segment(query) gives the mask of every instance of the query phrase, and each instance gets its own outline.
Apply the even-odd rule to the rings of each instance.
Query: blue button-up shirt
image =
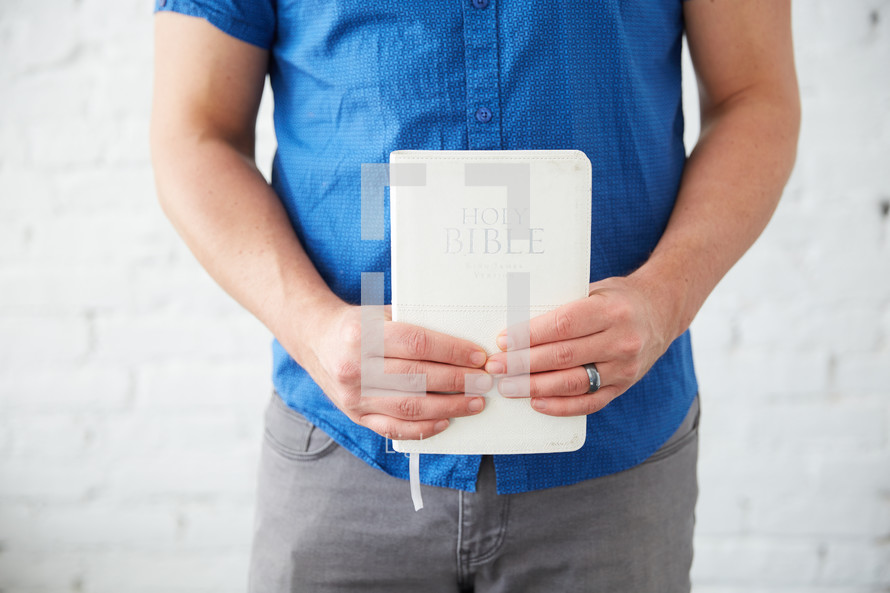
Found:
[[[389,228],[380,242],[360,239],[361,163],[386,163],[391,150],[409,149],[580,149],[592,161],[593,223],[590,281],[629,273],[644,262],[660,238],[674,204],[685,159],[681,105],[680,56],[683,27],[681,0],[593,0],[543,3],[526,0],[327,0],[321,3],[292,0],[158,0],[157,9],[202,17],[231,36],[270,50],[269,73],[275,101],[275,127],[278,143],[272,182],[304,247],[329,287],[346,302],[360,303],[361,272],[386,272],[385,301],[389,302]],[[627,469],[645,460],[677,429],[697,392],[688,333],[679,338],[641,381],[598,413],[588,416],[587,441],[580,450],[568,453],[495,456],[499,493],[513,493],[569,484]],[[275,340],[273,382],[282,398],[358,457],[393,476],[408,478],[407,457],[394,452],[383,437],[350,421]],[[421,459],[421,483],[473,491],[481,457],[425,454]]]

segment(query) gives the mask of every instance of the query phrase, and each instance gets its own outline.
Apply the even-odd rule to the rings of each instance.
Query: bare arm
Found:
[[[790,0],[690,0],[684,5],[688,42],[699,81],[703,132],[686,165],[677,200],[665,232],[648,261],[630,276],[591,283],[589,297],[532,320],[530,361],[532,405],[547,415],[575,415],[596,412],[639,380],[688,326],[716,284],[759,236],[774,211],[791,170],[796,152],[800,111],[791,40]],[[589,396],[587,374],[579,365],[595,362],[603,378],[603,387]],[[504,354],[492,356],[486,370],[497,373]]]
[[[334,403],[354,421],[385,435],[409,439],[432,435],[447,427],[447,418],[477,413],[468,406],[475,399],[456,395],[419,398],[410,393],[394,394],[385,385],[364,387],[381,397],[362,397],[360,366],[360,307],[348,305],[331,292],[302,248],[279,198],[255,167],[254,156],[254,129],[267,68],[268,52],[226,35],[203,20],[172,13],[160,13],[155,20],[155,83],[151,128],[152,154],[160,202],[165,212],[201,264],[226,291],[270,329],[284,347],[315,379]],[[385,324],[386,371],[391,373],[424,372],[429,390],[463,391],[465,373],[474,372],[491,381],[478,369],[484,362],[484,351],[472,343],[387,320]],[[485,390],[485,381],[468,389],[478,393]]]
[[[776,207],[795,160],[800,120],[800,108],[791,37],[790,0],[749,0],[742,2],[692,0],[686,3],[685,13],[688,43],[699,82],[702,126],[700,138],[687,163],[677,202],[666,231],[649,261],[636,275],[654,285],[673,279],[670,291],[661,297],[676,304],[670,336],[676,337],[686,330],[709,293],[762,232]]]
[[[254,160],[254,127],[265,78],[268,51],[233,39],[201,20],[170,13],[156,15],[156,61],[151,134],[153,159],[159,198],[165,212],[196,257],[220,285],[270,329],[281,327],[281,316],[291,308],[329,308],[339,306],[338,299],[330,292],[299,244],[281,202],[256,167]]]

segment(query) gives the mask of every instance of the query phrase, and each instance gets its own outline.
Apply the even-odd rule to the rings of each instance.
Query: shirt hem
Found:
[[[205,19],[212,25],[224,33],[250,44],[266,50],[271,48],[274,35],[256,27],[250,23],[243,21],[232,16],[218,11],[193,0],[167,0],[162,7],[159,3],[155,3],[155,13],[162,12],[172,12]]]

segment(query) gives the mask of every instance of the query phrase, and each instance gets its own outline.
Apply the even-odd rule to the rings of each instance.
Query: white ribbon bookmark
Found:
[[[420,488],[419,463],[419,453],[409,453],[409,478],[411,495],[415,510],[418,511],[423,508],[423,503]]]

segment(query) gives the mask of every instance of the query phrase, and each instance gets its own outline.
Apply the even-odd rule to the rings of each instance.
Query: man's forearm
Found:
[[[225,140],[198,133],[165,136],[163,130],[153,132],[153,149],[158,192],[163,209],[198,260],[227,292],[262,322],[278,337],[285,326],[289,332],[300,333],[302,327],[311,322],[309,312],[317,313],[342,303],[329,289],[299,243],[282,203],[256,168],[253,161]]]
[[[675,338],[685,331],[709,294],[724,275],[752,244],[765,227],[775,209],[794,162],[799,126],[799,107],[796,93],[781,94],[769,89],[760,90],[755,87],[740,93],[705,112],[701,137],[687,163],[676,204],[665,233],[647,262],[631,276],[666,315],[670,337]]]

